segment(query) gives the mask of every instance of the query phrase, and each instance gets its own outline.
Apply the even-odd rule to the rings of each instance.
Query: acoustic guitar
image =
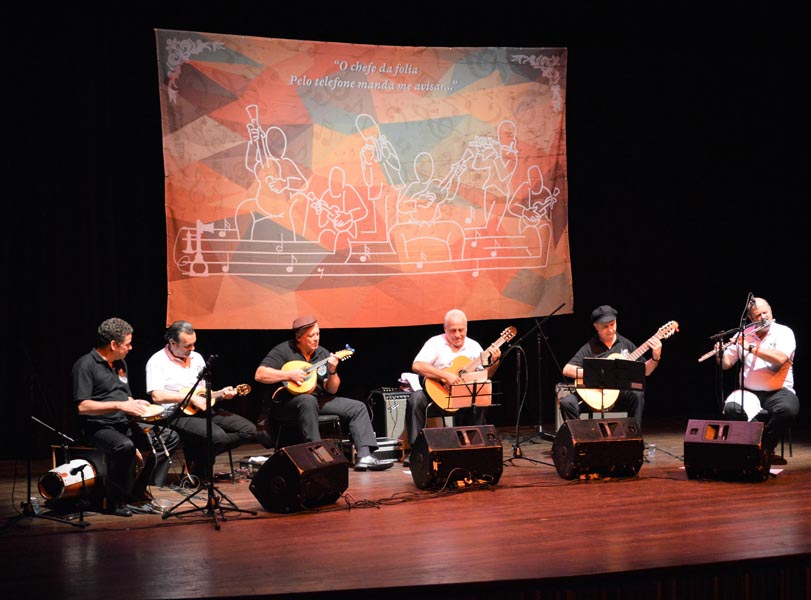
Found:
[[[594,411],[608,410],[612,407],[618,398],[620,390],[612,389],[586,388],[582,386],[582,376],[576,380],[576,392],[585,403]],[[668,338],[678,331],[679,325],[677,321],[670,321],[658,329],[656,333],[644,343],[631,353],[625,357],[618,353],[614,353],[605,358],[610,359],[619,359],[635,361],[641,357],[650,347],[650,341],[655,338],[662,340]]]
[[[459,409],[450,406],[452,397],[449,388],[440,381],[432,378],[425,378],[424,387],[427,394],[436,405],[446,412],[454,412]],[[467,381],[477,381],[475,371],[481,364],[481,355],[475,359],[471,359],[465,356],[457,356],[445,370],[456,374]],[[503,330],[499,338],[488,347],[485,352],[497,348],[514,337],[518,331],[513,325]]]
[[[201,411],[196,406],[189,402],[182,410],[187,416],[192,416]],[[240,384],[235,387],[238,396],[243,396],[251,392],[251,387],[246,384]],[[211,393],[211,406],[213,407],[217,399],[221,398],[224,394],[224,389]],[[205,398],[205,388],[199,388],[195,390],[194,396]],[[191,388],[186,388],[179,391],[184,394],[188,394]]]
[[[317,382],[317,372],[319,368],[328,362],[329,356],[313,364],[303,361],[290,361],[284,364],[281,369],[283,371],[288,371],[301,369],[307,373],[305,380],[300,384],[290,381],[284,381],[281,386],[274,392],[273,397],[283,389],[293,395],[297,395],[311,392],[315,389]],[[341,350],[333,353],[340,361],[344,361],[353,355],[355,350],[347,345],[345,350]]]

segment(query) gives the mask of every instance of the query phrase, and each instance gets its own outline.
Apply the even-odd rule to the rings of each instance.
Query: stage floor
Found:
[[[606,597],[733,597],[741,589],[751,597],[807,598],[811,583],[811,446],[807,432],[793,431],[793,454],[764,481],[731,481],[687,478],[683,462],[687,419],[667,419],[645,424],[644,445],[656,444],[655,455],[644,460],[636,476],[563,479],[552,456],[553,443],[534,435],[538,429],[521,428],[518,445],[511,429],[499,429],[504,465],[497,485],[453,485],[451,490],[419,489],[411,472],[399,462],[386,472],[348,472],[348,485],[337,502],[290,514],[266,511],[246,481],[216,481],[215,505],[257,513],[209,510],[209,489],[197,493],[196,506],[185,500],[190,490],[151,488],[154,498],[175,509],[165,520],[159,513],[123,518],[86,511],[86,528],[37,517],[17,517],[27,492],[26,462],[2,463],[0,474],[2,566],[0,572],[6,597],[64,598],[86,600],[114,598],[231,598],[315,596],[341,590],[362,598],[449,597],[483,598],[566,593],[568,598],[592,597],[599,590],[614,590]],[[588,449],[595,464],[606,453],[625,463],[623,439],[597,441]],[[33,488],[51,466],[47,460],[32,463]],[[235,449],[234,460],[268,452],[259,445]],[[462,457],[483,469],[478,449],[466,448]],[[584,439],[558,446],[574,452],[588,447]],[[220,455],[215,472],[227,471],[227,457]],[[759,597],[758,586],[772,594]]]

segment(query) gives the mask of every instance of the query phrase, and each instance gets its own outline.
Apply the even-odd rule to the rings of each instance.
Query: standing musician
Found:
[[[168,430],[161,431],[161,441],[166,449],[166,454],[151,451],[153,443],[141,424],[135,423],[132,419],[147,414],[150,402],[132,397],[125,358],[132,348],[133,326],[119,318],[109,318],[98,326],[95,348],[77,360],[72,369],[74,399],[76,403],[83,435],[87,443],[103,451],[107,457],[107,468],[109,512],[117,516],[132,517],[134,503],[145,499],[146,485],[151,476],[155,485],[163,485],[170,465],[168,457],[179,443],[177,434]],[[136,471],[140,460],[146,462],[141,472]]]
[[[489,380],[498,367],[501,353],[497,346],[488,347],[486,360],[481,360],[485,352],[478,342],[467,336],[467,318],[464,312],[454,308],[446,313],[444,319],[444,333],[433,336],[426,341],[412,362],[412,370],[419,375],[439,383],[448,388],[469,382],[457,372],[453,372],[448,368],[457,364],[457,358],[462,357],[465,363],[481,361],[482,366],[486,365],[487,376]],[[425,426],[428,406],[432,399],[425,389],[411,391],[406,404],[406,424],[409,442],[412,446]],[[484,423],[486,414],[485,407],[475,407],[471,410],[462,408],[454,413],[456,425],[479,425]],[[404,460],[404,466],[410,466],[410,456]],[[436,405],[445,414],[449,414],[442,406]]]
[[[771,307],[765,299],[757,297],[752,299],[749,308],[749,317],[752,323],[763,323],[763,327],[755,328],[753,333],[738,336],[726,347],[721,358],[721,366],[725,370],[734,366],[741,359],[743,363],[743,389],[732,392],[726,399],[723,411],[724,416],[732,420],[753,420],[765,418],[763,441],[764,450],[773,455],[778,441],[799,414],[799,400],[794,390],[793,361],[796,345],[795,337],[792,329],[773,320]],[[782,463],[772,456],[772,462],[777,465]]]
[[[630,354],[637,350],[637,346],[631,341],[618,333],[617,324],[618,311],[609,305],[602,305],[592,311],[591,318],[596,334],[585,343],[566,364],[562,371],[563,375],[576,381],[582,379],[584,358],[604,358],[614,354]],[[621,411],[626,411],[636,422],[641,429],[644,404],[644,392],[637,390],[619,390],[615,406]],[[559,407],[563,420],[579,419],[581,398],[576,391],[561,398]],[[661,358],[662,342],[658,337],[654,336],[645,343],[651,350],[651,357],[645,361],[645,377],[649,376],[657,367]]]
[[[221,404],[213,405],[216,400],[228,400],[238,396],[238,390],[230,386],[212,393],[212,436],[209,462],[208,434],[207,430],[205,384],[201,382],[189,399],[188,405],[179,408],[207,364],[200,353],[195,351],[196,334],[190,322],[178,319],[167,328],[164,337],[166,345],[151,356],[146,365],[146,377],[147,391],[155,403],[163,405],[165,415],[170,415],[169,426],[180,434],[189,473],[201,482],[206,481],[217,455],[256,440],[256,425],[247,419],[224,409]],[[175,410],[182,410],[183,414],[173,415]]]
[[[354,469],[358,471],[380,471],[392,466],[392,462],[382,462],[371,453],[378,447],[367,406],[358,400],[336,396],[341,382],[337,370],[340,360],[339,356],[320,345],[320,328],[314,316],[302,316],[295,319],[292,324],[293,338],[276,345],[270,350],[256,370],[255,381],[266,384],[282,384],[273,395],[271,402],[271,413],[282,418],[297,418],[305,443],[321,440],[318,418],[319,414],[335,415],[349,422],[350,434],[357,453]],[[307,367],[316,365],[317,369],[307,371]]]

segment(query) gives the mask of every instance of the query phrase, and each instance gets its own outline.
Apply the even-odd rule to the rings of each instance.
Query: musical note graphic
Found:
[[[291,264],[286,267],[286,271],[291,274],[294,270],[294,265],[298,262],[297,258],[293,255],[291,255],[290,258],[291,259],[290,263]]]
[[[367,244],[364,244],[363,249],[363,254],[360,258],[360,262],[366,262],[370,257],[371,252]]]
[[[477,278],[478,278],[479,274],[479,262],[477,258],[476,261],[476,268],[472,273],[472,277]]]
[[[280,243],[276,245],[275,249],[277,253],[282,253],[284,250],[284,238],[283,234],[284,233],[280,234]]]
[[[214,227],[213,223],[204,224],[200,219],[196,219],[195,236],[194,240],[196,247],[191,251],[195,254],[190,266],[190,274],[203,276],[208,275],[208,265],[203,256],[201,247],[202,245],[202,234],[205,232],[214,233]],[[197,267],[202,267],[198,272]]]
[[[501,247],[497,239],[494,242],[494,246],[489,247],[491,248],[490,256],[495,258],[498,254],[498,249]]]
[[[417,264],[417,269],[422,269],[425,261],[427,257],[426,256],[424,252],[425,251],[420,251],[420,259]]]
[[[465,223],[468,224],[472,223],[475,219],[476,215],[476,210],[474,207],[470,207],[470,209],[469,216],[465,218]]]

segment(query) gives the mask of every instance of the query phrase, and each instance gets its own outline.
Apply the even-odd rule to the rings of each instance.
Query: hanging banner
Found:
[[[573,299],[568,238],[565,118],[566,48],[463,48],[379,46],[275,39],[156,29],[164,156],[168,287],[167,320],[188,319],[199,329],[288,329],[295,316],[313,314],[328,328],[398,326],[438,323],[450,307],[462,308],[470,320],[523,318],[548,314],[564,302],[570,313]]]

